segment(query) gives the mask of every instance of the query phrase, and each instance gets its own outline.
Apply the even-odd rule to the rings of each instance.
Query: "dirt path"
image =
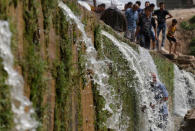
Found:
[[[193,9],[180,9],[170,10],[170,12],[174,17],[176,19],[180,21],[181,23],[182,20],[186,20],[190,18],[194,15],[195,15],[195,8],[191,8]],[[170,21],[171,20],[167,21],[170,22]]]

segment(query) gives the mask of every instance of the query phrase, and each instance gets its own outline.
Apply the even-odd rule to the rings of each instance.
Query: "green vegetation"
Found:
[[[104,56],[103,55],[103,51],[101,45],[102,40],[101,39],[101,34],[100,36],[101,32],[101,28],[99,24],[98,27],[97,25],[94,31],[94,45],[95,49],[99,52],[96,53],[98,53],[98,57],[103,58]]]
[[[14,124],[13,123],[13,114],[11,108],[11,100],[10,87],[5,84],[5,82],[7,78],[7,74],[5,70],[3,69],[2,60],[1,58],[0,60],[0,130],[3,131],[11,130]]]
[[[132,43],[127,39],[118,33],[116,32],[110,27],[104,24],[103,24],[101,28],[109,33],[119,40],[126,43],[131,46],[134,50],[138,52],[138,46],[136,44]]]
[[[190,45],[190,54],[194,56],[195,56],[195,38],[193,38]]]
[[[58,131],[64,130],[68,130],[68,124],[69,124],[68,120],[71,116],[70,117],[71,113],[67,113],[71,110],[70,107],[69,105],[68,107],[68,102],[70,105],[70,94],[71,86],[69,82],[69,78],[68,75],[69,75],[65,70],[66,67],[65,66],[63,62],[60,63],[56,63],[56,72],[55,70],[56,76],[55,75],[56,81],[56,97],[55,114],[55,130]]]
[[[78,16],[81,15],[81,12],[78,5],[76,0],[69,0],[65,2],[67,3],[66,4],[71,10],[71,12],[72,10],[74,14]]]
[[[192,24],[195,24],[195,16],[194,16],[188,21]]]
[[[108,119],[111,114],[106,110],[103,110],[105,106],[105,101],[103,97],[99,94],[98,85],[94,84],[93,85],[93,94],[95,110],[95,116],[96,114],[95,121],[95,130],[100,131],[106,131],[107,129],[105,122],[106,123],[107,121],[107,117]],[[97,54],[98,52],[98,57],[99,59],[104,58],[103,51],[103,49],[101,47],[101,41],[102,43],[101,36],[101,29],[99,25],[97,26],[96,27],[94,31],[94,46],[97,51],[98,51]]]
[[[106,110],[103,110],[105,106],[105,101],[103,97],[99,94],[98,86],[95,84],[93,84],[93,89],[92,87],[93,91],[94,104],[95,108],[95,130],[98,131],[107,131],[107,128],[105,124],[107,120],[111,114]]]
[[[44,74],[46,70],[46,65],[45,61],[41,58],[39,52],[38,54],[36,45],[32,45],[35,43],[29,43],[31,41],[28,41],[28,47],[26,49],[24,61],[21,64],[22,70],[23,68],[24,75],[27,79],[27,82],[30,87],[30,99],[32,102],[37,115],[37,119],[41,122],[43,121],[45,107],[42,102],[43,102],[43,94],[45,90],[46,84],[47,81],[45,81]]]
[[[180,25],[183,29],[188,30],[195,30],[195,16],[193,16],[190,20],[186,22],[187,21],[183,21]]]
[[[28,0],[23,1],[23,18],[25,23],[24,38],[24,51],[23,58],[17,58],[17,65],[21,66],[22,70],[22,74],[30,89],[30,99],[36,112],[36,118],[41,124],[38,130],[42,131],[44,125],[43,121],[48,118],[49,105],[43,103],[43,99],[48,90],[48,83],[47,72],[51,73],[52,77],[55,81],[55,96],[54,123],[54,131],[62,131],[64,130],[71,131],[73,122],[72,117],[72,109],[75,108],[76,112],[75,116],[76,120],[76,127],[78,130],[82,130],[81,90],[86,86],[87,81],[85,77],[86,73],[85,65],[86,61],[84,56],[85,52],[85,45],[80,41],[81,37],[76,25],[71,22],[67,21],[61,9],[57,7],[57,1],[53,0],[41,0],[41,4],[43,12],[43,19],[45,40],[44,43],[40,43],[40,37],[38,21],[40,11],[39,8],[40,4],[36,1]],[[123,107],[122,114],[131,118],[128,120],[121,118],[120,124],[129,123],[128,131],[134,131],[139,130],[138,123],[139,123],[138,102],[136,91],[135,91],[137,79],[134,77],[135,73],[128,65],[128,61],[124,59],[120,51],[113,44],[109,39],[101,35],[101,28],[113,35],[118,39],[128,44],[138,51],[138,46],[131,43],[109,27],[105,25],[96,25],[97,21],[93,21],[91,17],[85,14],[82,17],[82,21],[89,32],[87,33],[94,33],[94,45],[98,53],[98,59],[105,59],[105,57],[114,62],[109,64],[109,71],[107,72],[110,76],[109,83],[113,88],[113,90],[116,94],[116,99],[120,99],[121,103],[109,106],[115,111],[120,105],[122,103]],[[11,129],[13,125],[13,116],[11,109],[9,87],[4,84],[7,76],[0,63],[0,87],[4,89],[0,91],[0,130]],[[105,124],[111,114],[107,111],[103,109],[105,105],[105,99],[99,94],[98,85],[93,84],[93,93],[95,109],[95,130],[102,131],[108,130]],[[173,95],[173,81],[174,75],[173,68],[173,64],[166,60],[160,56],[153,54],[154,59],[156,64],[162,81],[168,89],[170,94]],[[18,39],[17,35],[16,24],[8,17],[7,13],[9,9],[7,8],[11,3],[15,8],[18,4],[18,0],[9,1],[5,0],[0,0],[0,19],[10,19],[10,27],[13,34],[12,41],[12,45],[15,56],[18,55],[16,50],[18,45],[17,41]],[[44,57],[41,51],[43,50],[47,58],[47,46],[49,42],[49,32],[51,27],[54,27],[55,32],[58,37],[56,41],[57,55],[55,61],[50,60]],[[66,3],[77,16],[82,14],[75,0],[66,1]],[[73,52],[73,47],[76,47],[77,52]],[[41,45],[41,44],[45,44],[44,46],[46,49],[42,49]],[[74,101],[75,107],[72,106]],[[193,25],[192,21],[189,25]],[[103,49],[101,44],[105,47]]]
[[[190,21],[185,22],[187,21],[182,22],[180,26],[184,29],[186,30],[190,30],[189,31],[195,30],[195,16],[194,16],[190,19],[188,20]],[[195,56],[195,38],[193,38],[190,44],[190,48],[189,46],[190,50],[190,54]]]
[[[28,0],[23,3],[24,11],[24,16],[23,14],[25,24],[24,37],[24,49],[25,47],[24,53],[24,57],[23,61],[19,61],[19,64],[22,68],[23,74],[26,79],[28,84],[30,88],[30,99],[36,112],[36,117],[39,122],[42,123],[45,116],[44,115],[45,110],[47,107],[47,105],[43,105],[43,100],[44,94],[46,87],[46,82],[47,82],[44,76],[45,71],[46,73],[47,67],[47,63],[42,57],[40,51],[39,35],[38,26],[38,14],[37,5],[36,1],[29,1]],[[43,130],[41,124],[38,130]]]
[[[139,127],[136,126],[139,121],[139,117],[137,108],[138,106],[138,100],[135,89],[137,79],[134,78],[135,72],[129,67],[128,62],[125,58],[124,60],[123,57],[118,48],[114,46],[112,42],[107,38],[106,37],[101,35],[101,30],[102,28],[112,34],[114,34],[119,37],[117,34],[116,34],[108,27],[105,28],[98,25],[95,29],[94,34],[94,45],[96,49],[98,52],[98,56],[99,60],[107,58],[109,59],[113,62],[112,63],[108,63],[109,65],[109,69],[108,73],[110,77],[109,80],[109,84],[113,87],[113,91],[110,92],[114,93],[115,91],[116,97],[116,101],[117,99],[121,100],[121,102],[114,105],[112,104],[109,106],[111,107],[113,111],[115,111],[119,108],[120,104],[123,104],[122,116],[120,120],[120,125],[129,123],[129,126],[128,131],[131,131],[138,130]],[[107,128],[105,124],[107,120],[111,115],[108,111],[104,110],[101,109],[103,109],[105,105],[105,101],[103,97],[99,95],[98,86],[94,84],[93,90],[94,96],[94,100],[96,115],[96,122],[95,124],[96,130],[100,130],[103,131],[107,130]],[[130,119],[129,121],[125,119],[124,120],[124,116],[128,116]],[[130,85],[131,83],[131,88],[129,87]]]
[[[77,63],[74,63],[74,56],[72,48],[75,44],[81,44],[77,41],[81,38],[79,38],[79,33],[77,30],[75,25],[68,22],[62,11],[63,10],[57,10],[55,17],[56,21],[54,25],[56,32],[60,37],[59,42],[60,54],[59,58],[55,63],[53,74],[53,76],[56,80],[56,94],[56,98],[55,113],[55,117],[54,130],[59,131],[63,130],[67,130],[68,131],[72,129],[71,126],[72,120],[72,109],[71,105],[73,101],[72,102],[72,97],[73,93],[75,93],[77,118],[76,119],[78,120],[77,127],[79,129],[81,128],[82,124],[81,108],[81,104],[80,83],[82,83],[81,78],[83,78],[83,68],[82,66],[84,61],[82,57],[83,53],[81,49],[79,50],[78,55]]]
[[[7,7],[9,4],[8,0],[0,0],[0,19],[3,20],[7,20],[8,16],[8,14],[7,16],[8,11]]]
[[[128,121],[125,119],[121,118],[120,122],[121,126],[122,124],[127,125],[125,124],[129,123],[129,128],[126,130],[131,131],[139,130],[139,128],[140,127],[136,126],[139,122],[138,105],[137,106],[138,102],[137,94],[135,90],[137,82],[137,80],[138,79],[134,78],[135,72],[130,68],[127,60],[123,58],[123,56],[116,46],[115,47],[111,41],[107,38],[103,36],[102,38],[103,40],[102,42],[107,44],[104,44],[104,53],[106,57],[112,61],[113,61],[111,65],[108,67],[110,68],[109,73],[110,74],[109,83],[114,89],[117,94],[117,95],[121,101],[119,104],[123,103],[121,104],[123,105],[122,116],[127,116],[131,119]],[[112,107],[113,109],[119,107],[119,105],[112,105]]]
[[[161,55],[156,53],[151,53],[152,56],[156,65],[160,78],[160,79],[166,87],[168,91],[170,96],[172,96],[173,99],[174,82],[174,67],[173,63],[172,63],[167,59]]]
[[[194,30],[195,28],[195,24],[190,24],[190,23],[183,21],[185,22],[182,22],[180,26],[184,29],[187,30]]]

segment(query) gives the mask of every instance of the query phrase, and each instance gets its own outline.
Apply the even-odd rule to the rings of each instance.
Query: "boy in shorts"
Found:
[[[173,18],[172,23],[169,27],[167,35],[167,39],[168,39],[170,44],[169,49],[169,54],[171,54],[172,53],[172,49],[173,47],[173,52],[175,55],[176,53],[176,46],[178,46],[178,45],[177,41],[175,37],[175,33],[176,29],[177,21],[178,20],[174,19]]]

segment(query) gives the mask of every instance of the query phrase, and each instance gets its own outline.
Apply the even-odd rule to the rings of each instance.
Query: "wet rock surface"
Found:
[[[181,55],[177,56],[172,54],[168,54],[164,52],[161,52],[161,54],[176,64],[177,64],[180,69],[185,70],[194,74],[195,74],[195,58],[194,56],[186,55]]]
[[[181,131],[195,131],[195,108],[193,109],[188,111],[184,118],[184,122],[181,126]]]

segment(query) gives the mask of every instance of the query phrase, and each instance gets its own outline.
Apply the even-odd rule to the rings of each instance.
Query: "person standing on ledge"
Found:
[[[157,30],[157,34],[158,40],[157,38],[156,46],[157,50],[162,50],[160,49],[164,50],[164,44],[166,37],[166,20],[171,18],[173,17],[166,9],[165,11],[165,6],[164,2],[161,2],[159,3],[160,9],[159,9],[154,12],[154,16],[157,16],[158,25]],[[160,46],[159,43],[159,35],[162,30],[162,40],[161,47],[158,46]],[[168,18],[167,16],[168,14]]]
[[[170,46],[169,47],[169,54],[172,54],[172,49],[173,47],[173,52],[176,56],[177,55],[176,50],[176,49],[178,45],[177,41],[175,37],[175,33],[176,29],[177,21],[178,20],[174,19],[173,18],[172,23],[169,27],[168,29],[167,38],[169,42]]]
[[[151,32],[151,28],[154,28],[155,32],[156,30],[154,21],[152,21],[152,9],[150,7],[146,7],[143,14],[142,12],[139,17],[138,24],[136,32],[136,36],[140,35],[139,36],[140,46],[141,46],[147,49],[150,49]],[[157,36],[154,37],[157,38]]]
[[[142,9],[141,8],[141,2],[140,1],[136,1],[136,3],[138,6],[138,11],[137,9],[138,13],[139,14],[144,10]]]
[[[126,36],[129,40],[130,39],[131,42],[135,42],[135,36],[136,28],[137,24],[136,26],[138,19],[139,16],[137,10],[138,10],[138,6],[139,5],[135,4],[134,3],[133,8],[126,9],[128,10],[125,12],[125,14],[127,21],[128,28],[125,34],[125,38]]]

